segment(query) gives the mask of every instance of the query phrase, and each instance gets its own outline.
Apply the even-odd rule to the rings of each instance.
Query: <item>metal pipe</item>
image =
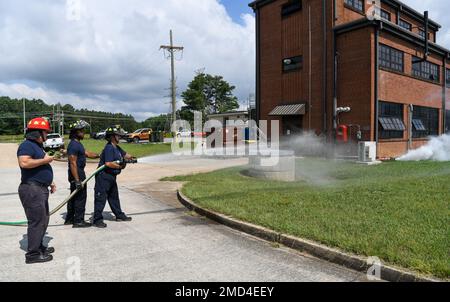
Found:
[[[308,38],[309,42],[309,51],[308,49],[309,55],[309,75],[308,84],[309,104],[309,109],[308,113],[309,119],[308,131],[311,131],[312,125],[312,107],[313,109],[312,102],[312,37],[311,16],[311,6],[309,3],[308,10],[308,16],[309,36]]]
[[[260,87],[261,83],[260,76],[260,48],[261,50],[260,43],[260,13],[258,8],[257,7],[255,11],[256,17],[256,91],[255,95],[256,109],[256,122],[259,127],[259,125],[261,117],[261,102]]]
[[[427,61],[429,54],[429,41],[428,37],[429,29],[429,15],[428,11],[425,11],[424,14],[424,26],[425,36],[424,49],[424,53],[423,58],[413,61],[414,65],[416,63],[419,63]]]
[[[412,123],[414,111],[414,105],[412,104],[411,103],[408,107],[408,150],[409,152],[412,148],[413,130],[413,123]]]
[[[447,70],[446,66],[447,58],[449,54],[448,54],[443,57],[443,79],[442,98],[442,126],[442,134],[445,134],[447,125],[446,124],[446,118],[447,114],[446,109],[446,97],[447,81],[446,83],[447,75]]]
[[[378,151],[379,135],[378,125],[379,123],[379,102],[378,98],[379,80],[379,28],[375,26],[375,74],[374,83],[375,89],[374,94],[375,112],[374,139],[377,145],[377,149]]]
[[[427,11],[424,12],[425,31],[425,57],[423,58],[427,59],[429,55],[429,19],[429,12]]]
[[[328,132],[327,125],[328,112],[327,107],[327,84],[328,80],[327,73],[327,43],[328,45],[327,36],[327,17],[326,19],[327,11],[327,3],[326,5],[327,0],[323,0],[323,17],[323,71],[323,84],[322,82],[323,88],[323,132],[326,133]]]
[[[333,29],[333,84],[333,128],[335,133],[333,134],[336,134],[337,126],[337,86],[338,76],[337,67],[338,69],[337,62],[337,36],[335,31]],[[336,1],[337,0],[334,0],[334,4],[333,9],[334,15],[333,28],[335,27],[337,18]],[[333,136],[336,138],[336,135]]]

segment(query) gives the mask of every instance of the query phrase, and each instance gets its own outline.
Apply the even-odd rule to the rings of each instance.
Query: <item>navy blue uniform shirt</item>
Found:
[[[50,186],[53,181],[53,172],[52,168],[50,164],[46,164],[32,169],[25,169],[21,168],[22,183],[32,182],[36,182],[43,185]],[[43,159],[46,154],[42,146],[33,140],[25,140],[19,147],[17,154],[18,157],[23,156],[29,156],[33,159]]]
[[[75,140],[71,140],[68,146],[67,151],[68,156],[77,156],[77,166],[80,170],[84,170],[86,166],[86,154],[84,146],[79,141]],[[70,169],[70,161],[69,163],[69,171]]]
[[[105,163],[110,162],[122,161],[124,158],[126,154],[126,152],[118,146],[114,146],[112,143],[108,143],[105,147],[100,157],[100,160],[99,167],[103,166]],[[107,168],[106,167],[105,172],[114,175],[118,175],[120,174],[122,170],[120,169],[115,169]]]

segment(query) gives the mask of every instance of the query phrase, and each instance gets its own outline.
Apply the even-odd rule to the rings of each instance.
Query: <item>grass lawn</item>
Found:
[[[286,183],[253,179],[240,174],[244,168],[233,168],[210,173],[164,179],[175,181],[188,181],[182,192],[200,205],[212,210],[216,211],[281,232],[312,240],[358,254],[368,256],[377,256],[385,262],[414,270],[421,273],[447,279],[450,275],[450,163],[422,162],[391,162],[369,167],[348,163],[310,159],[297,161],[297,166],[301,180],[294,183]]]
[[[20,135],[0,135],[0,143],[18,143],[22,141],[23,141],[24,135],[22,134]]]
[[[144,144],[124,143],[119,144],[125,151],[138,158],[154,155],[166,153],[171,153],[171,144]],[[106,143],[106,140],[99,140],[87,139],[82,142],[86,149],[92,152],[101,153]],[[69,142],[66,138],[66,145]]]
[[[171,152],[171,144],[146,144],[122,143],[120,146],[126,151],[132,155],[139,158],[143,157]],[[106,140],[100,140],[86,139],[82,142],[86,149],[92,152],[101,153],[106,143]],[[12,135],[8,136],[0,136],[0,143],[21,143],[23,140],[23,135]],[[66,147],[69,142],[68,136],[66,136],[65,139]]]

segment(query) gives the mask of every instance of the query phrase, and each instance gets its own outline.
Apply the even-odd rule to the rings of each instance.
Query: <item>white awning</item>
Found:
[[[286,105],[278,106],[268,115],[271,116],[284,116],[301,115],[305,115],[306,113],[306,104],[293,104],[289,105]]]

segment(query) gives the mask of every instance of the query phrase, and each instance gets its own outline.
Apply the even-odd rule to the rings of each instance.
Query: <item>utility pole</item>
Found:
[[[26,133],[27,126],[26,119],[26,109],[25,98],[23,98],[23,126],[24,136]]]
[[[57,125],[58,129],[58,133],[60,134],[60,114],[59,116],[60,112],[60,106],[59,102],[56,106],[56,110],[55,123]],[[56,126],[55,128],[55,134],[56,132]]]
[[[52,124],[52,128],[54,132],[56,130],[55,119],[56,119],[55,112],[55,106],[53,103],[52,110],[52,122],[51,120]]]
[[[64,127],[64,111],[62,111],[61,118],[62,119],[61,124],[61,130],[62,128],[61,132],[61,136],[64,137],[64,133],[65,135],[64,130],[65,130]]]
[[[172,109],[172,122],[175,122],[176,120],[177,101],[176,100],[176,89],[175,68],[175,59],[174,54],[178,51],[183,51],[185,47],[179,46],[174,46],[173,43],[173,34],[171,29],[170,32],[170,45],[162,45],[160,49],[168,50],[171,61],[171,87]]]

